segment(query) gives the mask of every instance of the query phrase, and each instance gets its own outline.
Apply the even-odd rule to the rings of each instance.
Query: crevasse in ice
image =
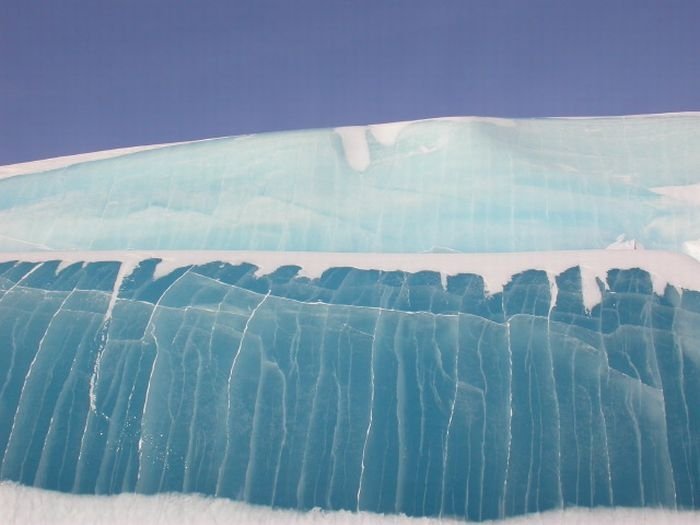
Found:
[[[700,285],[700,265],[679,252],[694,253],[699,233],[700,118],[692,114],[633,118],[518,121],[463,119],[222,139],[155,149],[51,169],[8,167],[0,175],[0,259],[0,478],[48,489],[87,494],[193,492],[290,509],[343,509],[484,520],[571,506],[697,508],[700,503]],[[567,255],[566,264],[552,264],[563,255],[549,250],[606,248],[632,248],[624,257],[601,251]],[[259,249],[286,251],[271,268]],[[454,252],[515,252],[480,258]],[[500,282],[492,276],[499,264],[508,269]]]

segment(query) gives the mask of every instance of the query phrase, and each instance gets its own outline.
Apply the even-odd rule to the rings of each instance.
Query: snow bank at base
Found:
[[[83,524],[108,525],[145,523],[156,525],[235,523],[240,524],[299,524],[325,523],[355,525],[368,524],[424,525],[465,523],[455,519],[414,518],[398,515],[380,515],[367,512],[331,511],[314,510],[307,512],[276,510],[229,500],[195,495],[170,494],[149,496],[133,494],[123,494],[115,496],[92,496],[67,494],[23,486],[8,482],[0,482],[0,523],[7,525]],[[582,509],[576,508],[513,518],[497,522],[509,525],[539,525],[628,524],[632,525],[657,524],[690,525],[700,522],[700,512],[653,509]]]

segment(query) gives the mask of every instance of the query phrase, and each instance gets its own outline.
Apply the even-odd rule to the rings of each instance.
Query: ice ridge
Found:
[[[225,138],[159,147],[67,165],[46,171],[50,163],[11,177],[0,178],[0,250],[257,250],[421,253],[438,246],[458,252],[501,252],[603,249],[622,235],[649,249],[682,251],[684,244],[700,239],[700,215],[695,197],[700,169],[700,116],[694,113],[633,118],[583,119],[439,119],[375,126],[289,132]]]

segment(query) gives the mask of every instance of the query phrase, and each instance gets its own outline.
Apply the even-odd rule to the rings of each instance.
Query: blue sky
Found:
[[[690,0],[500,0],[242,0],[196,1],[174,0],[0,0],[0,164],[110,148],[275,130],[357,124],[450,115],[531,116],[598,115],[700,110],[700,1]]]

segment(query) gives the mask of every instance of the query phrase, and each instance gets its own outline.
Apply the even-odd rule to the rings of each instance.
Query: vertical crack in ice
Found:
[[[633,406],[633,401],[630,397],[629,392],[625,391],[625,406],[632,421],[632,425],[635,437],[636,452],[639,477],[638,483],[639,487],[640,501],[641,506],[645,506],[645,493],[643,475],[643,469],[642,440],[639,422],[637,414],[642,409],[641,402],[643,393],[641,380],[637,379],[636,383],[637,387],[637,407]]]
[[[349,338],[348,320],[349,314],[347,314],[343,327],[343,334],[347,339],[349,347],[349,354],[347,376],[347,390],[345,398],[345,404],[344,409],[347,419],[348,434],[352,435],[353,423],[353,394],[353,377],[356,366],[355,361],[357,353],[350,337]],[[343,465],[347,467],[349,462],[347,457],[351,442],[348,436],[344,444],[343,451]],[[347,487],[349,468],[343,468],[343,484],[344,494]]]
[[[466,475],[466,479],[464,491],[465,498],[463,511],[465,516],[469,516],[471,508],[470,505],[470,496],[471,472],[472,466],[471,462],[472,458],[472,446],[471,423],[474,419],[469,418],[466,430],[467,434],[466,438],[467,448],[466,452],[467,462],[465,466]]]
[[[0,387],[0,400],[5,398],[5,393],[11,381],[16,364],[16,357],[19,351],[16,336],[17,327],[18,325],[16,318],[12,326],[11,335],[11,350],[10,361],[7,372]],[[0,463],[2,462],[3,456],[0,456]]]
[[[416,356],[414,362],[414,372],[419,394],[420,418],[420,432],[418,452],[418,461],[416,461],[414,476],[414,487],[419,487],[419,481],[418,477],[420,473],[421,464],[421,460],[424,456],[425,440],[425,405],[426,407],[424,385],[425,378],[420,365],[420,350],[421,346],[418,342],[418,339],[415,328],[412,330],[413,346],[416,351]],[[414,498],[416,494],[416,490],[414,488]]]
[[[193,473],[193,457],[195,453],[194,443],[196,442],[196,425],[199,415],[199,411],[200,403],[198,402],[199,388],[204,374],[202,366],[198,366],[192,414],[188,431],[188,446],[184,461],[183,491],[188,492],[194,491],[196,487],[196,478],[199,473]],[[209,333],[207,347],[207,357],[208,365],[211,365],[213,340],[214,334],[218,326],[222,306],[227,299],[230,291],[227,291],[218,303],[217,308],[213,316],[211,327]],[[191,481],[195,475],[195,482]]]
[[[661,397],[661,408],[663,412],[663,421],[664,427],[662,432],[665,442],[665,447],[666,457],[664,458],[666,468],[669,469],[671,487],[673,491],[673,507],[677,508],[678,505],[676,481],[675,473],[670,449],[668,425],[669,418],[666,409],[666,403],[665,386],[663,383],[663,377],[660,371],[654,334],[653,317],[653,312],[654,304],[650,298],[648,298],[642,313],[645,326],[646,335],[648,338],[651,349],[651,356],[653,359],[653,374],[657,389]],[[665,505],[669,502],[663,501],[662,503]]]
[[[264,348],[260,348],[259,352],[260,356],[260,370],[253,409],[253,415],[252,426],[248,443],[248,453],[245,471],[243,491],[243,501],[252,501],[252,490],[255,488],[253,482],[258,464],[258,453],[260,434],[260,426],[264,416],[261,409],[261,403],[263,403],[265,391],[265,377],[270,373],[266,370],[272,367],[272,362],[266,359]]]
[[[94,417],[98,416],[103,418],[108,421],[110,417],[97,409],[97,385],[99,381],[102,356],[107,350],[109,342],[109,330],[112,322],[111,318],[102,324],[100,343],[96,351],[97,355],[90,379],[89,389],[88,393],[89,397],[89,409],[86,415],[81,435],[79,448],[72,487],[72,492],[79,492],[80,485],[79,485],[82,475],[82,467],[85,448],[90,439],[88,430]]]
[[[600,416],[603,422],[602,428],[605,447],[606,470],[608,485],[607,489],[608,495],[608,504],[613,506],[614,500],[614,495],[612,479],[612,466],[610,456],[610,446],[608,438],[607,419],[605,415],[605,410],[603,406],[603,391],[602,389],[603,375],[606,381],[606,387],[610,380],[609,376],[610,370],[606,352],[603,350],[603,355],[606,359],[600,364],[600,368],[603,369],[603,373],[598,373],[598,400],[597,398]]]
[[[182,351],[182,355],[177,361],[180,369],[179,382],[181,386],[179,394],[179,401],[176,403],[173,399],[175,391],[175,372],[173,371],[169,374],[171,378],[167,399],[167,411],[170,422],[169,423],[162,461],[160,476],[158,487],[158,492],[163,492],[163,488],[170,465],[171,456],[173,455],[172,442],[175,433],[173,430],[181,413],[186,385],[186,371],[184,365],[188,349],[193,336],[196,331],[191,329],[187,332]],[[181,321],[175,334],[168,342],[170,349],[174,347],[182,332],[188,325],[187,318],[191,311],[185,307]],[[173,405],[177,406],[173,412]],[[200,353],[196,352],[197,358]],[[197,323],[194,321],[193,326]]]
[[[693,434],[690,428],[690,417],[688,403],[686,395],[686,385],[684,359],[682,344],[675,336],[673,342],[674,347],[673,349],[677,354],[679,373],[679,386],[680,396],[682,400],[683,412],[685,423],[685,430],[684,443],[682,447],[686,466],[686,470],[690,484],[690,494],[692,506],[696,506],[695,497],[696,492],[695,487],[695,479],[690,470],[693,458],[692,441]],[[674,335],[676,332],[676,324],[677,316],[674,316],[672,323],[672,328]],[[687,450],[690,444],[691,449]]]
[[[540,498],[542,483],[542,468],[544,453],[543,444],[544,446],[544,426],[543,428],[544,412],[541,392],[542,378],[540,378],[538,366],[536,364],[533,371],[536,387],[534,391],[537,399],[538,413],[538,461],[537,482],[535,490],[535,511],[539,513],[542,509],[540,507]]]
[[[372,429],[375,392],[375,374],[374,370],[375,364],[376,338],[377,332],[380,328],[382,310],[378,309],[374,332],[372,334],[372,341],[370,353],[370,401],[368,423],[364,439],[361,456],[361,467],[357,493],[356,496],[356,510],[359,511],[361,502],[362,490],[366,465],[365,464],[365,458],[370,435]]]
[[[6,445],[2,455],[3,459],[0,465],[0,476],[4,476],[5,467],[8,456],[6,455],[9,448],[13,441],[18,417],[22,408],[25,390],[33,373],[40,354],[44,348],[44,344],[47,334],[51,331],[53,323],[64,305],[71,295],[72,292],[65,296],[50,319],[43,334],[37,346],[37,351],[34,355],[29,367],[27,374],[24,379],[19,395],[10,431]],[[20,470],[23,471],[24,461]],[[29,277],[30,272],[25,277]]]
[[[643,387],[642,376],[627,352],[623,351],[622,356],[635,375],[631,380],[635,383],[637,394],[636,398],[637,402],[636,407],[629,390],[625,390],[624,405],[626,410],[632,423],[635,441],[637,460],[637,465],[639,476],[638,480],[640,501],[643,507],[645,504],[645,494],[643,476],[642,438],[638,415],[642,409]]]
[[[51,459],[48,453],[50,449],[49,437],[54,436],[58,433],[58,437],[54,437],[54,441],[61,438],[61,431],[56,431],[56,425],[63,423],[60,418],[60,413],[57,413],[66,396],[70,396],[72,400],[70,404],[71,407],[70,414],[74,414],[76,410],[74,406],[76,396],[74,391],[66,391],[67,385],[76,385],[75,377],[80,373],[78,370],[78,361],[81,356],[81,352],[91,331],[89,326],[83,326],[83,335],[73,355],[67,376],[54,396],[55,401],[49,424],[41,451],[40,458],[34,477],[34,484],[46,485],[46,477],[49,473],[51,466]],[[70,439],[64,439],[63,448],[63,452],[58,470],[57,478],[62,479],[68,453],[68,448],[70,444]],[[69,293],[69,297],[75,292],[80,290],[74,289]],[[66,427],[65,433],[70,434],[70,427]],[[42,395],[42,400],[39,405],[43,407],[45,404]]]
[[[98,413],[96,403],[97,399],[96,392],[96,387],[99,377],[101,365],[102,355],[108,343],[109,337],[109,330],[111,323],[111,317],[104,321],[100,336],[100,342],[96,351],[96,357],[89,383],[89,406],[91,411],[104,417],[104,414]]]
[[[532,348],[533,342],[532,340],[534,328],[532,320],[528,332],[527,349],[525,355],[525,364],[527,371],[528,410],[530,415],[530,449],[527,479],[524,494],[524,505],[521,512],[516,511],[517,514],[522,514],[530,512],[530,493],[533,474],[535,447],[535,425],[533,407],[533,396],[532,376],[536,374],[536,367],[533,371],[532,356]],[[540,452],[541,453],[542,432],[541,423],[541,413],[539,419],[540,426],[539,430]],[[541,465],[541,454],[539,458]],[[540,510],[536,507],[535,511]]]
[[[421,512],[420,514],[424,516],[426,515],[426,504],[428,491],[429,487],[427,482],[429,474],[431,470],[432,458],[432,450],[430,447],[428,450],[428,458],[426,464],[425,470],[426,472],[424,481],[423,486],[423,494]]]
[[[603,299],[599,313],[599,324],[600,328],[599,337],[602,361],[599,364],[599,373],[597,374],[598,386],[598,404],[600,416],[603,422],[602,428],[605,445],[606,470],[608,485],[608,505],[613,505],[614,501],[614,493],[612,479],[612,466],[610,456],[610,447],[608,438],[607,419],[605,415],[605,410],[603,406],[603,389],[602,384],[604,375],[607,389],[610,378],[610,367],[606,345],[606,340],[602,328],[605,320],[604,317],[606,309],[602,306],[606,303]]]
[[[487,430],[486,432],[487,422],[487,407],[488,385],[487,377],[483,367],[483,357],[481,349],[482,344],[487,325],[483,323],[481,329],[477,346],[477,354],[479,365],[479,369],[483,385],[482,400],[483,414],[481,444],[481,458],[480,475],[479,498],[479,521],[483,520],[484,490],[486,466],[486,456],[485,449]]]
[[[340,344],[335,348],[336,354],[336,360],[333,373],[334,383],[336,391],[336,399],[335,422],[333,429],[331,451],[331,463],[328,487],[326,493],[326,508],[333,508],[331,501],[335,484],[336,468],[336,464],[338,460],[336,453],[339,446],[338,442],[341,438],[339,431],[341,414],[342,392],[338,371],[340,354]],[[341,338],[339,333],[338,338]]]
[[[94,441],[94,437],[88,431],[94,424],[94,419],[99,413],[89,410],[86,416],[82,435],[81,437],[80,446],[72,488],[72,492],[80,492],[81,482],[83,475],[85,475],[84,466],[84,453],[87,446]],[[106,454],[103,454],[95,478],[98,484],[102,476],[103,469],[107,460]],[[108,427],[107,431],[108,435],[112,425],[110,415],[100,413],[100,414],[108,423]],[[116,373],[109,388],[105,397],[109,397],[109,394],[114,386],[118,376]],[[97,483],[93,490],[97,493],[103,491]]]
[[[394,506],[394,512],[397,513],[402,511],[405,472],[406,466],[405,464],[408,453],[406,449],[406,431],[402,419],[405,409],[405,366],[403,352],[398,351],[397,339],[403,329],[403,319],[400,317],[394,336],[394,351],[397,357],[397,378],[396,391],[397,405],[396,409],[397,413],[397,431],[398,441],[397,445],[399,457],[397,463],[396,492]]]
[[[589,506],[593,505],[595,498],[596,485],[595,480],[595,465],[594,456],[595,444],[593,428],[588,429],[588,481],[589,487],[588,502]],[[588,421],[594,422],[593,403],[590,393],[586,390],[582,398],[586,401],[588,409]],[[577,457],[577,465],[576,496],[575,505],[579,507],[579,483],[580,461]],[[576,435],[575,442],[577,453],[579,453],[579,447],[578,438]],[[576,426],[573,431],[576,432]],[[573,409],[576,410],[576,405]]]
[[[136,382],[135,378],[140,377],[140,373],[145,354],[143,351],[139,357],[137,372],[133,375],[134,379],[129,378],[124,371],[128,367],[123,357],[120,361],[121,379],[127,377],[130,381],[129,393],[126,404],[122,412],[124,418],[133,413],[132,406],[143,411],[143,407],[140,403],[145,403],[146,397],[134,403],[134,395],[138,392],[140,385]],[[121,433],[119,418],[113,416],[118,415],[113,413],[108,416],[106,415],[108,427],[108,433],[111,437],[115,432],[120,432],[119,439],[123,437]],[[131,452],[134,456],[134,460],[137,465],[137,474],[141,463],[141,452],[143,429],[142,423],[143,417],[139,421],[139,426],[138,430],[140,439],[137,443],[136,450]],[[130,482],[128,486],[128,491],[135,492],[136,488],[137,477],[134,482]],[[101,473],[104,468],[104,463],[107,458],[104,455],[100,468]],[[149,379],[152,372],[152,367],[154,363],[149,363]],[[118,388],[120,393],[123,389],[120,384]],[[118,453],[121,449],[121,443],[117,448]],[[115,397],[118,398],[122,397],[117,393]],[[113,481],[111,481],[109,487],[113,486]],[[116,426],[118,430],[111,430]],[[155,345],[157,353],[157,340]],[[114,472],[111,477],[114,478]],[[127,490],[123,487],[122,490]],[[140,346],[143,348],[143,344]]]
[[[281,402],[282,416],[282,425],[283,433],[278,452],[274,477],[272,485],[272,493],[270,503],[271,506],[275,506],[279,481],[279,477],[282,464],[282,457],[287,444],[288,431],[287,402],[287,377],[280,366],[278,361],[275,359],[274,364],[280,376],[282,383],[282,398]],[[290,345],[289,352],[291,360],[289,372],[290,378],[299,373],[298,360],[298,355],[302,333],[302,329],[299,322],[300,310],[297,310],[294,315],[295,323],[295,331]],[[293,414],[296,410],[299,402],[297,397],[294,398],[296,403],[293,409]],[[277,325],[275,333],[275,339],[280,327]],[[297,384],[293,383],[295,392]],[[273,347],[278,346],[274,343]]]
[[[580,447],[578,437],[577,406],[576,385],[576,352],[575,350],[570,353],[571,368],[570,366],[571,380],[571,393],[572,413],[573,425],[574,445],[576,464],[575,505],[579,506],[580,476],[581,469],[580,466]],[[592,464],[589,465],[591,480],[591,492],[593,488],[592,473],[594,472]],[[593,447],[591,446],[589,451],[590,461],[592,463],[593,453]],[[589,435],[593,435],[592,430],[589,430]],[[593,497],[589,501],[593,503]],[[591,421],[594,419],[591,416]]]
[[[143,470],[143,460],[144,420],[148,411],[150,395],[150,391],[160,352],[158,350],[159,346],[156,334],[156,328],[153,322],[161,304],[168,294],[183,278],[189,274],[192,267],[190,267],[174,280],[162,293],[156,302],[153,306],[147,322],[144,329],[144,336],[147,331],[154,343],[155,351],[155,356],[152,362],[146,389],[143,408],[140,420],[140,434],[138,444],[138,450],[139,464],[136,479],[136,486],[139,487],[142,478]],[[145,337],[142,341],[143,346],[145,342]]]
[[[325,341],[327,332],[329,304],[322,305],[325,309],[325,314],[323,317],[323,322],[319,347],[320,356],[319,371],[315,379],[309,421],[306,431],[306,435],[311,435],[311,431],[313,427],[318,407],[318,395],[319,385],[325,374],[326,360],[326,356]],[[296,492],[297,508],[302,508],[304,500],[306,485],[306,472],[309,455],[318,451],[310,451],[310,444],[313,440],[307,440],[304,449],[301,463],[300,472],[297,483]]]
[[[557,497],[559,507],[563,507],[564,503],[563,498],[562,473],[562,457],[561,450],[562,446],[561,429],[561,414],[554,367],[554,356],[551,341],[552,337],[551,322],[552,311],[556,305],[556,297],[550,301],[550,306],[547,317],[547,332],[546,336],[547,346],[547,352],[550,362],[550,378],[552,386],[552,394],[554,402],[556,418],[554,425],[554,430],[556,434],[557,458],[556,472],[557,480],[557,488],[558,492]],[[558,286],[554,289],[558,291]],[[578,478],[578,469],[577,471],[577,480]]]
[[[245,324],[239,340],[239,344],[234,355],[229,373],[227,384],[227,404],[226,417],[227,423],[225,452],[218,472],[217,481],[215,492],[217,496],[221,496],[221,489],[225,473],[225,469],[230,450],[230,426],[227,422],[231,416],[231,408],[232,398],[231,391],[234,372],[240,355],[243,348],[244,341],[250,325],[258,310],[265,302],[271,294],[271,290],[269,290],[253,309]]]
[[[441,502],[439,514],[440,519],[443,516],[446,496],[446,484],[450,434],[452,426],[460,381],[459,376],[460,334],[461,324],[458,316],[456,322],[457,328],[457,332],[455,340],[455,350],[454,348],[455,357],[453,365],[454,367],[454,376],[452,379],[454,383],[453,397],[450,406],[450,411],[447,424],[443,446],[442,476],[441,491]]]
[[[513,396],[512,392],[513,384],[513,359],[511,343],[510,324],[510,320],[507,316],[503,297],[505,292],[502,293],[502,303],[503,313],[506,317],[505,326],[506,339],[509,362],[508,379],[508,406],[507,435],[506,468],[504,475],[503,490],[501,502],[500,518],[506,517],[506,502],[508,487],[508,479],[511,463],[512,429],[511,429],[513,414]]]

